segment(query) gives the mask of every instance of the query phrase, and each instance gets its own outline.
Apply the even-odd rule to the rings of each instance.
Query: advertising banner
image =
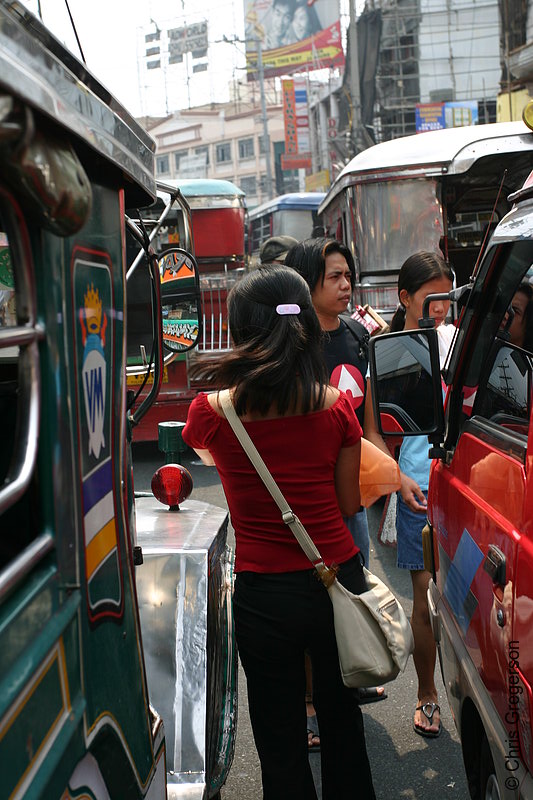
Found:
[[[477,101],[465,101],[453,101],[437,103],[431,103],[417,104],[415,111],[416,133],[447,128],[466,126],[478,124],[479,120],[478,107]]]
[[[415,120],[417,133],[441,129],[445,128],[445,124],[444,103],[439,102],[437,103],[431,103],[417,104],[415,110]]]
[[[319,69],[344,65],[344,56],[341,39],[339,0],[244,0],[247,66],[249,80],[257,79],[257,50],[260,45],[265,77],[277,76],[304,69]]]
[[[169,64],[182,62],[184,54],[191,52],[194,59],[207,56],[208,40],[208,24],[205,20],[200,22],[191,24],[179,28],[175,28],[167,30],[169,57]]]
[[[282,81],[283,103],[285,131],[285,153],[281,158],[282,169],[310,168],[311,164],[307,81],[304,77],[295,79],[286,79]]]

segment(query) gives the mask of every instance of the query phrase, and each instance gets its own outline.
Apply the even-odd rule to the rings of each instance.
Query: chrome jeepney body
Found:
[[[468,282],[484,238],[509,209],[507,195],[520,187],[533,167],[533,135],[522,121],[460,127],[426,132],[381,143],[359,153],[348,163],[332,185],[318,210],[318,217],[328,234],[344,241],[353,252],[356,264],[355,301],[363,306],[367,302],[388,320],[397,306],[397,276],[402,263],[415,252],[425,250],[445,254],[456,273],[458,286]]]
[[[0,0],[0,417],[3,431],[0,452],[0,757],[3,798],[83,797],[164,800],[167,786],[164,722],[153,702],[145,666],[158,658],[143,647],[137,588],[139,554],[137,537],[148,545],[156,533],[140,530],[143,514],[135,515],[130,441],[132,420],[126,395],[126,207],[143,207],[155,201],[154,141],[91,74],[22,4]],[[208,630],[211,608],[232,628],[226,577],[230,562],[225,549],[225,528],[218,509],[191,506],[191,540],[210,557],[181,584],[179,572],[174,573],[174,594],[195,595],[202,627]],[[225,777],[233,752],[227,745],[222,766],[215,757],[207,771],[205,798],[215,796]],[[183,751],[182,770],[200,734],[183,726],[174,733],[173,718],[169,716],[174,748]],[[188,685],[205,681],[205,671],[191,677],[187,671],[198,666],[188,659],[178,678]],[[213,690],[216,702],[226,708],[229,703],[220,681]],[[207,744],[211,733],[209,717],[204,729]],[[235,726],[225,729],[231,743]],[[234,721],[233,706],[226,715]]]

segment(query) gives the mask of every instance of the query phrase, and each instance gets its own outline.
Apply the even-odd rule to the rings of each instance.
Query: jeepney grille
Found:
[[[234,284],[243,277],[245,270],[241,268],[222,274],[212,274],[199,277],[202,299],[202,326],[203,334],[198,346],[198,351],[202,353],[228,351],[231,347],[227,307],[227,295]]]
[[[397,292],[397,282],[380,284],[367,282],[363,283],[356,283],[354,290],[354,298],[355,302],[361,305],[369,304],[374,310],[388,322],[389,322],[396,309],[398,301]]]

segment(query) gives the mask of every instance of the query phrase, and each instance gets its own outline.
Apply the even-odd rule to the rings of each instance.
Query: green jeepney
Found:
[[[158,506],[159,525],[152,522],[154,498],[141,498],[146,510],[136,516],[131,455],[131,431],[156,395],[162,372],[162,304],[178,318],[180,305],[199,316],[197,277],[164,294],[158,260],[144,238],[146,255],[137,268],[149,270],[153,296],[152,393],[145,408],[129,414],[126,375],[126,237],[133,236],[143,243],[143,230],[125,216],[125,209],[145,207],[155,200],[154,142],[91,74],[19,3],[0,0],[0,423],[3,431],[0,452],[0,798],[167,798],[209,798],[218,796],[232,758],[235,715],[234,653],[229,605],[231,558],[225,543],[227,514],[187,499],[181,515]],[[146,639],[152,641],[156,629],[176,655],[180,651],[175,624],[181,609],[159,613],[142,594],[161,563],[179,559],[183,574],[198,580],[195,624],[198,632],[196,661],[160,665],[157,651],[142,643],[141,626],[148,624]],[[169,674],[186,710],[179,720],[153,700],[160,676]],[[195,718],[193,749],[187,741],[186,713]],[[183,683],[197,687],[196,698],[184,697]],[[177,570],[170,596],[183,594]],[[195,554],[194,571],[185,571],[190,552]],[[172,740],[172,753],[165,743],[165,729]],[[186,261],[195,276],[193,256]],[[187,632],[187,618],[178,630]]]

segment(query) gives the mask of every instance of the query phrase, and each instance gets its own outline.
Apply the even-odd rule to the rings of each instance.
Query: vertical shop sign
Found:
[[[286,79],[282,81],[285,129],[285,153],[281,159],[282,169],[311,168],[308,95],[306,78],[300,79]]]

